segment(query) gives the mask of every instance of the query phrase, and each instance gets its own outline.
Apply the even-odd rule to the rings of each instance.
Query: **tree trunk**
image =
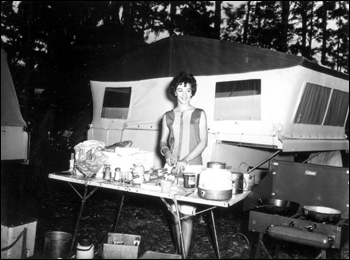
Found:
[[[306,43],[307,37],[307,10],[308,2],[306,1],[301,1],[301,6],[302,24],[302,44],[301,49],[303,58],[308,56],[307,53]]]
[[[327,15],[328,5],[327,1],[323,1],[322,14],[322,47],[321,60],[321,64],[326,65],[326,61],[327,45]]]
[[[289,16],[290,8],[289,1],[282,1],[282,27],[281,46],[281,51],[283,52],[287,52],[288,48],[288,28]]]
[[[172,1],[168,2],[170,3],[170,19],[169,30],[169,34],[170,36],[174,35],[175,23],[174,23],[175,21],[177,5],[177,1]]]
[[[246,18],[244,24],[243,42],[243,43],[247,43],[248,28],[250,16],[251,2],[252,1],[247,1],[247,7]]]
[[[123,51],[124,53],[128,53],[129,51],[130,40],[130,36],[132,28],[131,13],[130,15],[131,6],[131,2],[129,1],[124,1],[123,4],[123,8],[124,26],[124,32],[123,47]]]
[[[215,11],[214,33],[215,34],[214,37],[216,39],[220,39],[221,21],[221,9],[222,1],[215,1]]]
[[[28,1],[27,4],[27,22],[28,28],[25,35],[27,43],[25,47],[25,51],[28,55],[26,60],[25,61],[26,65],[25,67],[25,71],[24,84],[29,98],[24,111],[24,116],[25,116],[30,113],[31,107],[33,106],[35,95],[34,96],[35,88],[31,81],[32,79],[32,72],[34,71],[33,52],[31,48],[33,45],[32,25],[33,21],[33,5],[32,1]]]
[[[313,9],[313,5],[312,3],[311,10],[310,20],[309,18],[310,22],[309,30],[309,44],[306,50],[306,56],[304,56],[311,59],[312,53],[312,48],[313,32],[313,20],[314,14]]]

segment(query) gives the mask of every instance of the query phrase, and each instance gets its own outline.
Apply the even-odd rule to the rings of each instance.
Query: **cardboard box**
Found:
[[[138,259],[140,251],[141,236],[137,235],[124,234],[118,233],[108,233],[107,242],[103,244],[103,259]]]
[[[25,248],[25,257],[27,258],[33,256],[34,252],[35,243],[36,235],[37,219],[22,215],[12,212],[2,210],[1,217],[1,249],[6,247],[11,246],[8,250],[1,251],[1,259],[18,259],[22,257],[22,253],[23,243],[24,242]],[[23,242],[24,236],[23,235],[15,242],[16,240],[21,234],[25,227],[27,230],[26,238]]]

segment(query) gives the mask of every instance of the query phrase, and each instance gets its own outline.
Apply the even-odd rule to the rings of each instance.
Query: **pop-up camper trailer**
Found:
[[[21,113],[11,74],[8,65],[6,52],[1,48],[1,161],[18,160],[27,162],[28,158],[29,144],[29,137],[27,132],[25,131],[26,123],[23,118]]]
[[[274,157],[293,161],[295,152],[335,151],[348,150],[349,146],[345,133],[345,126],[349,111],[349,76],[309,61],[301,57],[236,43],[195,37],[177,36],[161,40],[122,58],[111,66],[111,72],[101,81],[90,81],[93,98],[93,120],[88,133],[88,139],[100,140],[109,145],[120,141],[131,140],[134,147],[155,152],[155,167],[163,167],[159,149],[160,122],[164,112],[174,108],[174,102],[167,91],[171,79],[181,71],[191,72],[197,80],[198,90],[191,103],[195,106],[205,110],[208,118],[208,146],[203,154],[204,162],[213,161],[223,162],[232,167],[232,171],[239,171],[242,164],[257,167],[263,166]]]

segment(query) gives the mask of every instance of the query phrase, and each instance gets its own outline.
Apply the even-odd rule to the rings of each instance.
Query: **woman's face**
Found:
[[[192,89],[190,84],[188,83],[182,83],[177,86],[176,93],[175,93],[179,102],[184,104],[189,102],[192,96]]]

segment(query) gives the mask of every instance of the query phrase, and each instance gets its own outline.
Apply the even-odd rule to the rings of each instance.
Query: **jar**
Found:
[[[106,180],[110,180],[111,178],[111,174],[110,165],[106,164],[104,166],[104,179]]]

